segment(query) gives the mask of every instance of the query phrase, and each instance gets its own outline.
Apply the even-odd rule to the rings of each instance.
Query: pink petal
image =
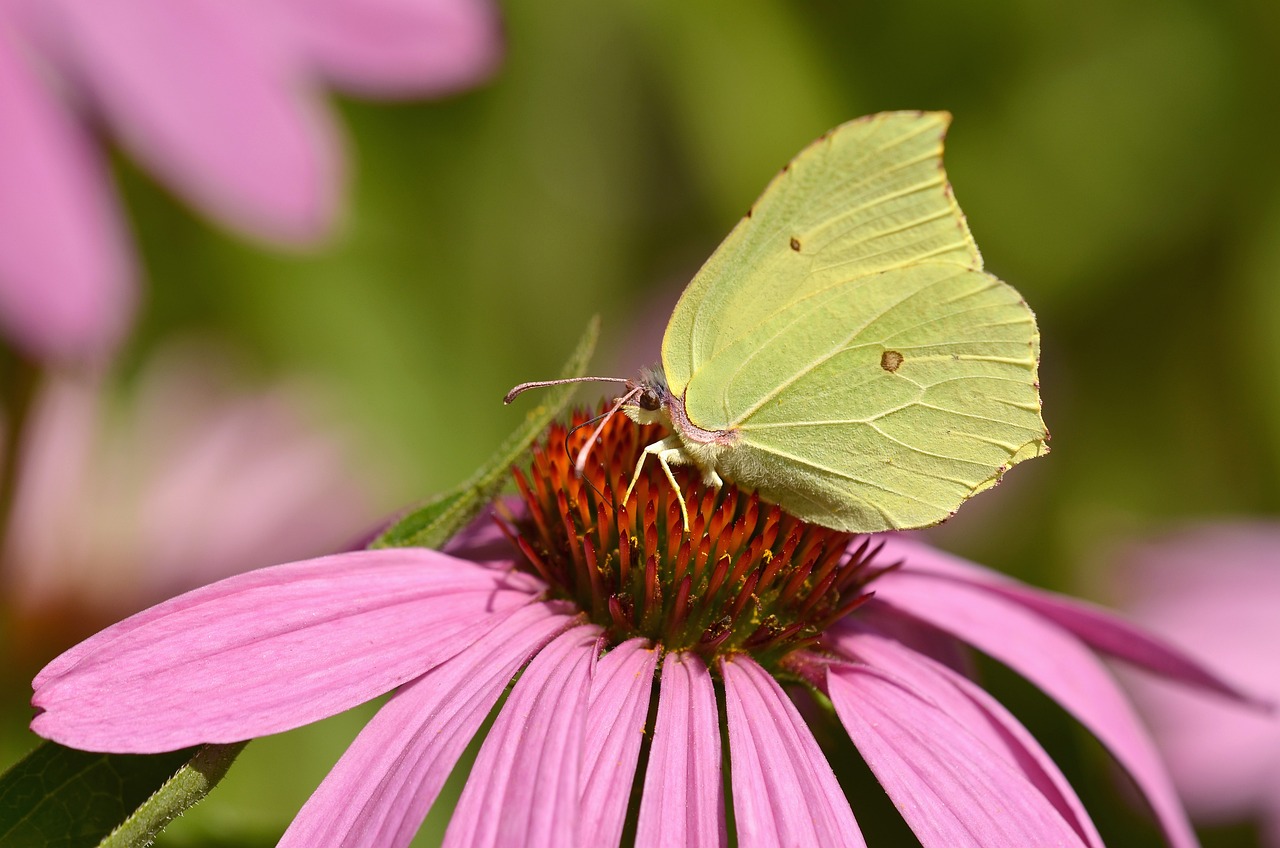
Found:
[[[341,432],[321,430],[306,420],[307,402],[294,385],[281,384],[266,391],[232,396],[211,381],[209,351],[205,351],[202,370],[190,360],[173,362],[167,380],[184,379],[186,392],[173,383],[144,385],[134,422],[118,441],[121,451],[135,453],[134,478],[118,472],[114,477],[137,484],[136,523],[137,569],[146,582],[166,596],[245,570],[332,552],[351,539],[372,514],[366,493],[370,476],[359,468]],[[191,406],[200,406],[197,421],[173,411],[180,403],[191,416]],[[202,390],[202,402],[193,402],[186,396]]]
[[[1275,586],[1277,552],[1280,548],[1280,522],[1261,520],[1237,520],[1218,523],[1191,525],[1169,534],[1129,544],[1116,558],[1121,569],[1117,576],[1123,582],[1130,582],[1125,578],[1137,578],[1132,587],[1142,598],[1151,594],[1183,596],[1189,592],[1215,588],[1224,592],[1234,591],[1230,588],[1241,580],[1260,587]],[[1230,575],[1225,581],[1220,575],[1224,570]]]
[[[905,559],[902,571],[952,580],[993,593],[1028,608],[1072,633],[1095,649],[1161,676],[1261,706],[1264,702],[1227,682],[1203,664],[1142,628],[1125,621],[1115,614],[1095,605],[1036,589],[976,565],[920,544],[896,537],[889,537],[882,556]]]
[[[842,653],[893,675],[922,697],[932,702],[1018,772],[1040,792],[1086,843],[1094,848],[1102,848],[1101,838],[1076,794],[1051,758],[1018,720],[984,690],[965,677],[922,655],[889,634],[878,632],[881,621],[894,621],[874,600],[860,610],[855,620],[844,622],[833,635],[836,648]]]
[[[5,579],[10,604],[34,609],[85,589],[85,575],[67,549],[86,550],[82,539],[97,534],[81,529],[93,522],[84,514],[89,504],[99,516],[107,512],[99,502],[83,498],[95,489],[89,470],[100,454],[99,434],[103,401],[97,377],[52,371],[42,378],[28,408],[27,419],[14,457],[16,477],[4,541]],[[132,589],[132,582],[115,575],[105,585]]]
[[[44,0],[51,49],[76,71],[77,81],[94,93],[98,104],[133,152],[188,198],[231,226],[251,234],[286,242],[306,242],[322,236],[333,224],[340,181],[340,156],[334,130],[324,110],[304,86],[293,53],[281,41],[268,4],[199,0],[98,0]]]
[[[281,848],[334,844],[353,848],[409,845],[458,758],[521,666],[571,620],[544,604],[531,604],[517,611],[464,651],[401,689],[368,724],[299,813],[280,842]]]
[[[495,70],[502,53],[501,27],[496,9],[486,0],[290,0],[296,36],[306,57],[322,74],[340,86],[366,95],[421,96],[445,94],[480,83]]]
[[[573,846],[578,844],[578,810],[582,762],[592,671],[599,645],[599,628],[589,624],[566,632],[540,652],[527,667],[501,711],[481,749],[443,840],[446,848],[481,846]]]
[[[861,623],[872,620],[876,632],[896,641],[916,654],[925,656],[966,676],[974,677],[976,673],[973,652],[970,647],[954,637],[924,622],[897,615],[884,615],[882,607],[874,597],[864,606],[859,608],[857,615],[844,618],[824,634],[823,641],[827,646],[838,649],[843,646],[844,628],[851,626],[854,622]]]
[[[1131,546],[1117,561],[1116,580],[1132,583],[1129,610],[1136,619],[1271,699],[1280,700],[1280,614],[1280,525],[1238,523],[1192,528],[1161,539]],[[1280,805],[1280,722],[1274,714],[1267,716],[1205,693],[1175,688],[1159,680],[1134,675],[1125,678],[1149,721],[1182,796],[1195,817],[1225,822]]]
[[[591,834],[591,845],[616,846],[620,842],[634,778],[636,765],[646,726],[657,653],[644,639],[633,639],[616,646],[598,662],[593,679],[586,738],[580,813],[582,834]]]
[[[718,714],[712,680],[703,662],[696,655],[669,653],[664,657],[656,725],[650,750],[635,844],[639,848],[666,848],[671,845],[704,848],[725,845],[727,837],[721,769],[721,750]]]
[[[826,684],[840,719],[867,762],[925,848],[1025,848],[1029,846],[1084,846],[1077,835],[1030,782],[935,703],[915,692],[909,684],[882,671],[864,665],[830,666]]]
[[[1170,843],[1176,848],[1198,845],[1164,767],[1148,735],[1107,670],[1075,637],[1015,602],[964,583],[900,570],[877,581],[877,597],[894,608],[948,631],[1017,671],[1051,696],[1095,734],[1132,777],[1149,802]]]
[[[110,627],[56,658],[36,677],[33,704],[43,710],[32,722],[33,731],[60,743],[87,750],[142,753],[171,750],[204,742],[231,742],[282,731],[338,713],[416,677],[466,648],[512,611],[532,601],[537,584],[424,549],[401,549],[338,555],[249,572],[182,595]]]
[[[33,355],[67,359],[107,354],[117,344],[132,316],[135,298],[132,263],[106,175],[73,120],[40,84],[23,57],[26,51],[15,33],[0,20],[0,113],[3,117],[3,153],[0,157],[0,330]]]
[[[782,845],[866,846],[837,779],[800,714],[774,678],[750,658],[743,656],[719,662],[724,682],[736,827],[739,844],[745,847]]]

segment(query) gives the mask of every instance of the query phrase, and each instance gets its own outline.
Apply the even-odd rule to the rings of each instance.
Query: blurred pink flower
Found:
[[[185,590],[247,569],[342,548],[370,526],[382,506],[370,473],[360,471],[348,440],[307,423],[317,399],[302,385],[281,384],[251,393],[236,389],[225,362],[209,349],[193,347],[159,356],[139,378],[126,404],[110,404],[104,379],[49,375],[36,397],[18,457],[17,480],[2,559],[6,601],[23,617],[66,607],[89,613],[96,622],[108,621]]]
[[[461,753],[517,674],[518,679],[485,739],[446,832],[445,846],[617,846],[636,779],[643,781],[635,845],[723,846],[728,841],[717,689],[722,689],[738,845],[863,845],[846,793],[780,680],[804,679],[829,697],[844,728],[925,848],[1102,846],[1099,836],[1069,783],[1024,727],[983,689],[959,672],[966,643],[988,653],[1041,687],[1102,741],[1147,797],[1171,846],[1197,844],[1150,739],[1091,647],[1177,681],[1231,693],[1201,667],[1101,610],[1020,584],[896,535],[866,541],[802,523],[733,489],[710,492],[685,468],[678,474],[693,507],[689,537],[660,471],[650,462],[631,503],[605,509],[593,490],[619,492],[647,435],[619,416],[603,431],[586,484],[574,471],[561,426],[534,453],[530,474],[517,476],[525,504],[501,526],[476,524],[440,552],[413,548],[365,551],[283,565],[234,577],[171,600],[107,629],[54,660],[35,678],[36,733],[90,751],[152,752],[261,736],[319,720],[398,687],[300,812],[281,845],[407,846]],[[640,750],[648,739],[647,771],[637,774]],[[658,699],[650,736],[648,716],[656,679]]]
[[[1237,682],[1280,704],[1280,525],[1266,523],[1206,525],[1125,549],[1119,561],[1118,574],[1129,600],[1126,605],[1137,619],[1216,667]],[[1142,679],[1133,681],[1137,700],[1150,719],[1177,786],[1193,815],[1211,824],[1257,818],[1269,847],[1280,848],[1280,716],[1242,709],[1228,701]]]
[[[338,210],[342,165],[338,132],[319,95],[325,84],[371,96],[439,95],[476,83],[492,71],[501,51],[496,11],[484,0],[0,0],[0,330],[28,352],[41,357],[80,357],[108,350],[125,330],[133,309],[135,267],[106,171],[86,132],[89,119],[111,129],[133,155],[186,199],[233,228],[274,242],[310,242],[330,230]]]

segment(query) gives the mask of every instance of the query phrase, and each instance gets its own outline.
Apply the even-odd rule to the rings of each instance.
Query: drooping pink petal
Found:
[[[502,54],[502,34],[497,12],[488,0],[289,0],[296,35],[307,60],[336,85],[369,96],[428,96],[448,93],[479,83],[494,71]]]
[[[413,679],[467,647],[515,609],[532,601],[538,583],[424,549],[399,549],[335,555],[242,574],[172,599],[104,630],[55,659],[35,678],[33,704],[42,710],[31,723],[34,731],[60,743],[88,750],[141,753],[171,750],[203,742],[232,742],[293,728],[340,712]]]
[[[305,848],[325,844],[356,848],[396,848],[409,845],[457,760],[519,668],[571,620],[547,604],[531,604],[516,611],[463,652],[400,689],[364,729],[295,818],[280,843],[281,848]]]
[[[636,848],[664,848],[677,845],[692,848],[713,848],[726,845],[727,837],[721,769],[721,750],[718,712],[711,678],[704,663],[695,655],[671,652],[664,657],[660,686],[657,718],[647,766],[636,839]]]
[[[280,40],[266,3],[229,3],[224,0],[101,0],[92,4],[73,0],[43,0],[49,49],[76,73],[76,81],[87,89],[130,149],[182,194],[230,226],[253,235],[286,242],[308,242],[325,234],[333,223],[340,183],[340,158],[335,130],[327,115],[305,83],[292,50]]]
[[[616,846],[620,842],[640,749],[644,735],[658,654],[644,639],[633,639],[616,646],[597,663],[593,680],[586,735],[580,813],[582,834],[589,834],[592,846]]]
[[[908,683],[869,665],[831,665],[827,677],[828,690],[842,723],[867,762],[925,848],[1025,848],[1029,846],[1084,846],[1083,842],[1046,799],[1027,779],[932,701],[918,694]]]
[[[794,705],[772,676],[747,656],[719,662],[724,682],[736,827],[739,844],[747,848],[797,845],[866,846],[843,792],[827,760]]]
[[[1052,759],[1017,719],[984,690],[963,676],[901,643],[896,637],[878,630],[880,623],[894,619],[884,614],[883,607],[873,600],[860,609],[857,618],[843,623],[831,633],[834,648],[847,656],[891,674],[907,685],[918,695],[930,701],[988,747],[993,755],[1001,757],[1039,791],[1090,847],[1102,848],[1102,840],[1075,792]]]
[[[1190,656],[1147,631],[1098,606],[1034,588],[1009,578],[916,542],[892,536],[886,540],[883,556],[904,559],[904,572],[953,580],[993,593],[1026,607],[1064,628],[1095,649],[1163,677],[1218,693],[1227,697],[1262,705],[1260,698],[1242,691]]]
[[[592,674],[601,629],[585,624],[561,635],[534,658],[517,683],[484,742],[443,840],[445,848],[479,848],[485,846],[519,846],[559,848],[578,845],[578,811],[581,771]]]
[[[1107,670],[1074,636],[1015,602],[964,583],[900,570],[877,581],[877,600],[949,632],[1014,669],[1052,697],[1094,733],[1132,777],[1148,801],[1173,848],[1187,848],[1198,844],[1166,771],[1147,732]]]
[[[0,19],[0,114],[3,118],[3,154],[0,158],[0,331],[33,356],[45,358],[87,358],[108,354],[122,336],[134,309],[133,269],[119,215],[109,192],[109,180],[74,121],[40,83],[26,60],[18,34]]]

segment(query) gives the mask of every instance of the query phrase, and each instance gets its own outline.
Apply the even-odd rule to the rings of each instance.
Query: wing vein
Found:
[[[886,485],[848,473],[841,472],[816,462],[778,450],[769,446],[756,444],[755,447],[760,450],[841,479],[878,489],[914,502],[920,503],[943,512],[950,512],[948,508],[942,506],[923,499],[917,496],[896,490]]]
[[[886,314],[912,298],[929,289],[946,282],[954,277],[943,277],[909,293],[879,310],[824,355],[816,358],[762,397],[753,405],[743,412],[732,422],[732,426],[738,426],[768,402],[801,378],[843,351],[844,348],[869,326]],[[765,347],[762,345],[733,372],[735,379],[750,359],[757,355]],[[731,381],[726,381],[726,390]],[[834,285],[823,290],[830,290]]]

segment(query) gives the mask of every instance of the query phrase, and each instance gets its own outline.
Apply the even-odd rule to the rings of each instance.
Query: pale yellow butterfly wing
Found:
[[[1015,290],[981,270],[981,259],[947,185],[939,157],[946,116],[898,112],[844,125],[809,148],[771,185],[757,205],[691,283],[672,318],[662,350],[669,383],[695,425],[708,430],[736,430],[739,439],[719,455],[716,467],[726,479],[755,490],[799,517],[842,529],[863,532],[928,526],[946,518],[971,495],[993,484],[1010,465],[1046,451],[1037,385],[1038,337],[1033,316]]]

